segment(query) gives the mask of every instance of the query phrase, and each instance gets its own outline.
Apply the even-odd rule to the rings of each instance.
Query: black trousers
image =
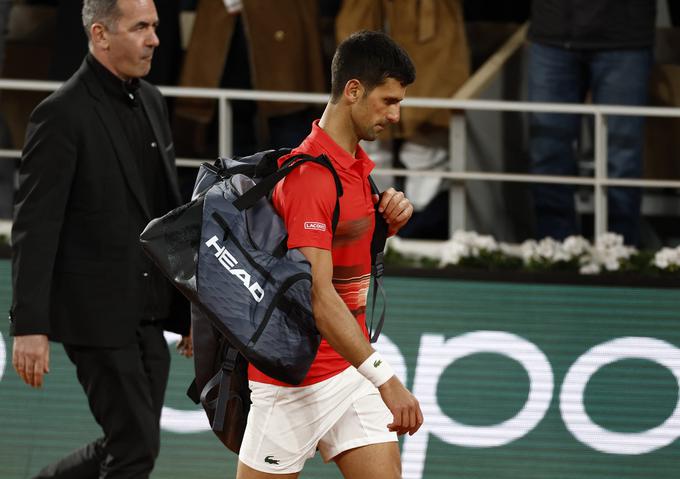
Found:
[[[159,323],[147,323],[139,326],[135,343],[119,348],[97,348],[69,345],[64,345],[65,352],[76,367],[78,379],[87,396],[90,410],[103,431],[103,436],[75,451],[66,457],[42,470],[36,478],[82,479],[111,478],[147,478],[153,468],[160,446],[160,416],[169,372],[170,358],[168,348]]]

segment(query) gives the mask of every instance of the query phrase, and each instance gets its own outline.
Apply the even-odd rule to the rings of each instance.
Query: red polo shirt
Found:
[[[331,173],[322,165],[307,163],[295,169],[275,187],[272,198],[274,206],[285,222],[289,236],[287,248],[315,247],[331,251],[333,263],[333,286],[356,319],[364,334],[368,338],[365,320],[367,295],[370,283],[371,263],[370,246],[374,228],[374,206],[368,176],[375,165],[358,145],[355,158],[337,144],[318,126],[318,120],[313,123],[311,134],[291,154],[304,153],[314,156],[325,154],[332,163],[342,183],[343,195],[340,199],[340,215],[334,237],[331,230],[332,218],[337,197],[335,184]],[[322,339],[317,355],[307,375],[300,386],[313,384],[332,377],[349,367],[349,363],[326,342]],[[285,386],[291,385],[275,380],[249,365],[249,380]]]

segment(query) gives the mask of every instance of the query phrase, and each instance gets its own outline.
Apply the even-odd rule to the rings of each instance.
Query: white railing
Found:
[[[453,180],[450,198],[450,231],[465,227],[465,200],[464,187],[458,183],[469,181],[488,181],[565,184],[592,186],[594,190],[595,235],[599,235],[607,231],[607,187],[618,186],[645,188],[680,188],[680,181],[607,178],[607,117],[611,115],[680,118],[680,108],[638,107],[598,105],[450,99],[442,98],[406,98],[402,106],[448,109],[452,111],[449,129],[449,171],[415,171],[404,169],[375,169],[375,175],[414,176],[433,176]],[[557,176],[466,171],[466,125],[464,111],[525,112],[547,112],[592,115],[594,119],[595,163],[594,177]],[[232,151],[232,111],[229,101],[234,100],[260,100],[284,102],[299,102],[315,104],[326,104],[329,95],[288,92],[172,87],[159,87],[164,96],[215,99],[218,103],[219,127],[219,138],[218,153],[222,156],[229,156]],[[51,82],[0,79],[0,90],[54,91],[61,83]],[[204,160],[185,158],[177,158],[177,166],[197,166]],[[20,158],[20,150],[0,150],[0,157]]]

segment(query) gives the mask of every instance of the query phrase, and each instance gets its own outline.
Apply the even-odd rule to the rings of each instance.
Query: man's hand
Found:
[[[177,344],[176,348],[181,355],[187,358],[191,358],[193,355],[193,348],[191,331],[188,336],[183,336],[181,340]]]
[[[17,374],[21,377],[24,382],[33,387],[41,387],[43,383],[43,375],[49,372],[49,343],[47,335],[35,335],[15,336],[13,344],[13,351],[12,362]]]
[[[418,401],[412,393],[406,389],[395,375],[378,389],[384,402],[393,415],[393,422],[387,425],[388,429],[400,435],[407,433],[412,436],[419,429],[423,422],[423,416]]]
[[[377,207],[379,211],[388,224],[390,234],[394,234],[400,230],[410,219],[414,210],[409,200],[404,196],[403,192],[397,191],[393,188],[388,188],[383,194]]]

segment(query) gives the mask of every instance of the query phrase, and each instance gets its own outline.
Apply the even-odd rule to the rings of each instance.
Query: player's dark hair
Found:
[[[411,60],[405,50],[384,33],[372,31],[361,31],[353,34],[342,42],[337,48],[332,61],[331,72],[331,101],[335,103],[341,96],[347,82],[353,79],[359,80],[365,88],[367,93],[390,78],[397,80],[403,86],[413,83],[415,79],[415,69]]]

